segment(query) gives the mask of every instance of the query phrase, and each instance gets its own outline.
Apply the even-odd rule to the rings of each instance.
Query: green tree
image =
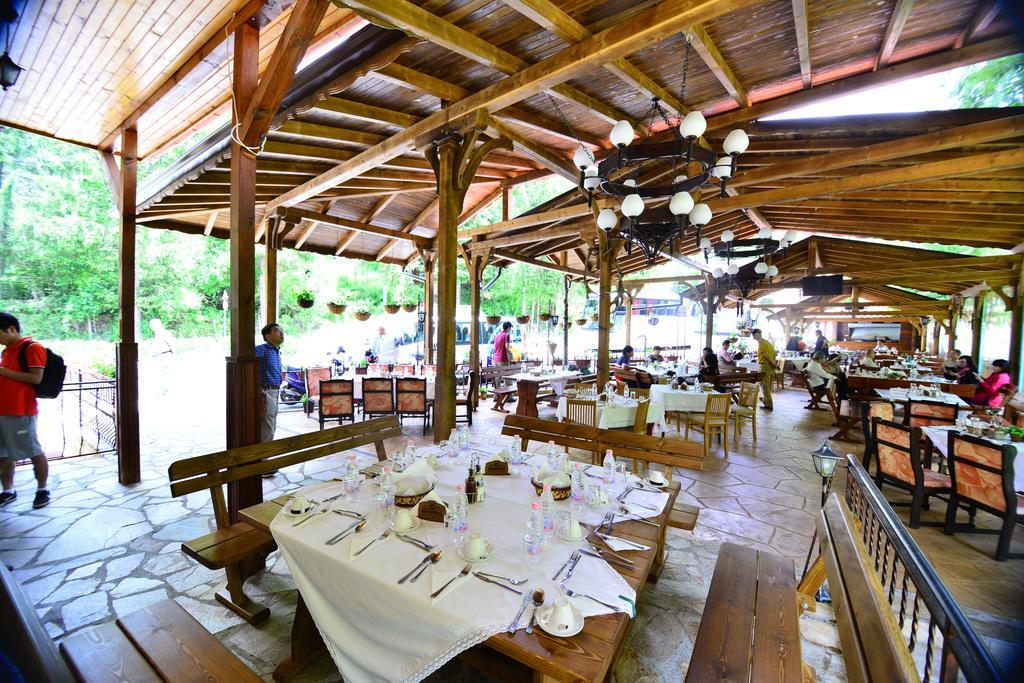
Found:
[[[962,108],[999,107],[1024,105],[1024,55],[1018,54],[989,61],[972,69],[961,79],[954,93]]]

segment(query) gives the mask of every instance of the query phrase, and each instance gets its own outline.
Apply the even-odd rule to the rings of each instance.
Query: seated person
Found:
[[[825,388],[830,381],[834,381],[838,378],[826,369],[827,358],[825,354],[821,352],[816,352],[807,364],[805,370],[810,386],[816,390]]]
[[[875,370],[880,367],[875,360],[875,348],[869,348],[865,353],[859,364],[861,367],[870,370]]]
[[[733,352],[731,349],[732,340],[727,339],[722,342],[721,349],[718,354],[719,365],[723,370],[731,372],[736,371],[736,362],[744,356],[741,352]]]
[[[634,354],[634,348],[630,345],[625,345],[623,348],[617,364],[623,368],[629,367],[632,358]]]
[[[961,368],[958,361],[961,355],[959,350],[955,349],[951,349],[947,354],[942,366],[942,373],[945,378],[953,380],[958,379],[959,373]]]
[[[662,354],[662,347],[656,345],[653,348],[653,350],[649,358],[650,362],[664,362],[664,358]]]
[[[802,350],[802,343],[800,338],[795,336],[791,336],[787,343],[786,350],[796,352]]]
[[[958,370],[954,377],[958,384],[967,384],[976,385],[980,382],[977,377],[977,368],[971,356],[967,355],[963,355],[958,357]]]
[[[843,364],[843,357],[838,353],[832,353],[828,355],[828,358],[821,364],[825,371],[830,373],[836,378],[834,383],[837,397],[841,400],[847,399],[848,395],[848,383]]]
[[[1010,367],[1008,361],[1001,359],[992,362],[992,369],[988,376],[982,379],[976,372],[974,376],[980,383],[974,396],[963,399],[973,405],[997,408],[1001,406],[1003,399],[1001,392],[1003,387],[1010,384]]]
[[[718,358],[713,349],[709,347],[704,347],[703,354],[698,375],[698,381],[716,383],[719,377],[719,371]]]

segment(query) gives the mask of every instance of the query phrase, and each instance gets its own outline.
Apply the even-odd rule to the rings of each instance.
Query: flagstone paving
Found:
[[[297,595],[287,565],[277,552],[270,556],[265,572],[249,581],[247,591],[272,609],[269,621],[252,628],[214,600],[213,594],[224,573],[205,569],[183,555],[179,544],[212,529],[212,507],[206,491],[171,499],[165,469],[173,460],[223,448],[222,413],[182,402],[143,412],[143,483],[127,488],[117,482],[115,456],[91,457],[52,463],[53,505],[41,510],[31,510],[31,471],[20,469],[16,478],[21,494],[18,501],[0,510],[0,560],[11,566],[52,637],[58,639],[83,627],[109,620],[168,597],[175,599],[265,679],[287,654],[289,629]],[[640,593],[638,616],[613,672],[613,681],[648,683],[681,680],[689,660],[720,544],[727,540],[791,557],[800,573],[812,539],[815,516],[820,507],[820,481],[807,454],[833,431],[826,414],[803,410],[804,392],[789,389],[776,393],[774,412],[761,412],[756,444],[747,429],[726,459],[717,445],[702,471],[678,470],[679,500],[703,508],[695,531],[668,530],[668,561],[659,581]],[[912,532],[998,658],[1012,658],[1015,643],[1024,642],[1024,576],[1015,562],[997,563],[991,559],[994,540],[983,536],[943,536],[938,529],[923,527]],[[822,681],[846,680],[837,633],[829,605],[819,605],[817,612],[801,616],[804,656]],[[340,468],[340,456],[287,469],[263,483],[265,497],[273,497],[310,481],[328,479]],[[484,402],[471,431],[481,438],[497,438],[503,415],[490,411]],[[278,437],[316,429],[316,422],[296,412],[281,414]],[[431,676],[430,681],[478,681],[480,674],[455,661]],[[323,681],[342,680],[331,659],[322,656],[298,680]],[[941,519],[945,506],[935,502],[924,520]],[[427,443],[414,420],[406,430],[416,442]],[[861,444],[838,447],[861,455]],[[904,495],[887,490],[890,500],[905,501]],[[405,446],[400,438],[387,446]]]

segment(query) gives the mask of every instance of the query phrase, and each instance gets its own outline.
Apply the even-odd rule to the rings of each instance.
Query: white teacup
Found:
[[[556,631],[567,631],[571,629],[575,621],[572,607],[565,598],[558,598],[549,610],[546,621],[550,629]]]
[[[293,514],[301,514],[308,510],[310,504],[307,498],[302,495],[298,495],[293,498],[289,507],[289,511]]]
[[[568,536],[573,539],[580,539],[586,535],[586,531],[577,519],[571,518],[568,524]]]
[[[399,532],[407,530],[414,526],[414,519],[410,509],[404,508],[397,508],[394,517],[394,529]]]
[[[474,533],[467,542],[465,547],[465,551],[466,556],[475,559],[482,557],[486,554],[487,546],[485,539],[483,539],[479,533]]]
[[[664,474],[661,470],[652,469],[649,474],[649,478],[650,482],[656,484],[661,485],[665,483],[665,479]]]

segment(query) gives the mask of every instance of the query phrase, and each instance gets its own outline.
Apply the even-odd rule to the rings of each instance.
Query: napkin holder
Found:
[[[441,503],[431,500],[424,500],[419,503],[417,510],[417,516],[423,520],[437,522],[444,522],[446,511],[446,507]]]
[[[499,459],[494,459],[485,463],[483,473],[485,475],[510,475],[509,465],[506,461]]]

